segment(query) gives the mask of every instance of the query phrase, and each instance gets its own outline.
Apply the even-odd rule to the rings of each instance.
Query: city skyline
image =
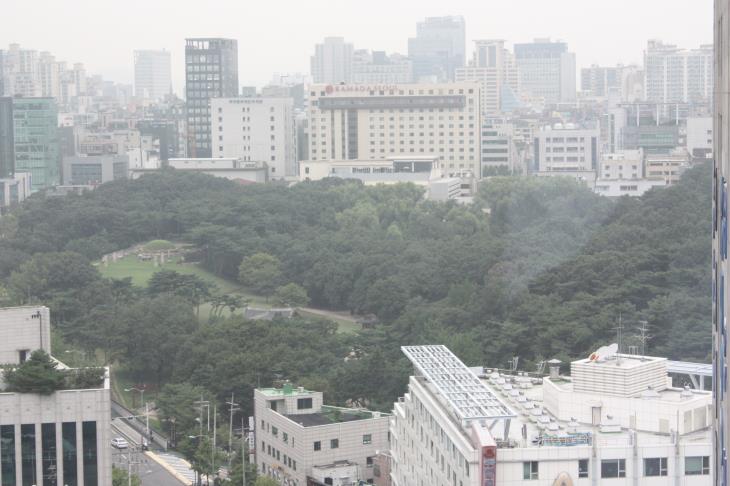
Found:
[[[415,36],[416,23],[429,16],[462,15],[466,21],[467,59],[471,57],[472,40],[504,38],[510,50],[514,44],[544,37],[563,40],[576,55],[578,69],[594,64],[605,65],[640,63],[648,40],[654,38],[686,48],[694,48],[711,42],[712,7],[709,1],[702,9],[679,0],[632,2],[621,0],[607,4],[566,0],[559,10],[536,0],[528,0],[484,6],[463,1],[451,2],[447,9],[434,1],[393,5],[377,0],[366,7],[353,7],[352,2],[337,4],[328,0],[319,0],[302,5],[287,1],[285,16],[281,16],[281,5],[265,4],[244,8],[225,2],[213,2],[212,7],[204,11],[164,0],[150,4],[134,0],[118,6],[80,0],[59,4],[45,0],[5,6],[9,18],[26,18],[41,9],[49,14],[35,20],[33,29],[20,22],[10,22],[0,33],[0,46],[18,42],[23,48],[51,51],[57,58],[86,64],[88,72],[102,74],[106,79],[131,84],[133,80],[133,50],[138,49],[165,49],[171,52],[173,89],[180,95],[183,90],[184,38],[204,36],[229,37],[239,40],[240,85],[264,86],[275,73],[309,72],[309,61],[315,45],[328,36],[342,36],[358,49],[382,50],[407,54],[407,38]],[[85,8],[88,19],[98,15],[115,19],[114,24],[104,23],[85,25],[86,35],[69,38],[58,26],[76,25],[78,8]],[[662,13],[661,25],[647,31],[646,26],[658,12]],[[95,39],[96,49],[88,49],[88,39]],[[126,36],[131,41],[118,42]]]

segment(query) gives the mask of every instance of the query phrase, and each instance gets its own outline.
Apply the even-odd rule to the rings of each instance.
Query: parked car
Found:
[[[129,447],[128,443],[125,439],[120,437],[116,437],[111,440],[111,443],[112,447],[119,449],[125,449]]]

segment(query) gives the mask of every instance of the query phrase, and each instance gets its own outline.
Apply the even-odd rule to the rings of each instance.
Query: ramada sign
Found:
[[[326,94],[330,94],[340,92],[345,92],[350,93],[359,92],[382,91],[392,91],[398,89],[398,85],[364,85],[327,85],[325,89]]]

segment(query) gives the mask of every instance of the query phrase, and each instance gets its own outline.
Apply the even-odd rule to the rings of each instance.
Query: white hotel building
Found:
[[[662,358],[628,355],[605,354],[599,359],[584,359],[571,363],[571,377],[560,376],[558,363],[551,362],[550,377],[531,376],[524,373],[468,368],[444,346],[415,346],[402,348],[414,365],[415,375],[410,378],[407,393],[395,405],[390,427],[392,463],[391,476],[393,486],[499,486],[524,485],[547,486],[707,486],[711,485],[712,445],[712,397],[709,391],[672,388],[668,372],[672,363]]]
[[[437,84],[335,85],[316,84],[309,86],[309,159],[313,161],[322,160],[373,160],[396,156],[439,156],[443,171],[450,176],[461,176],[468,173],[480,177],[480,147],[481,107],[480,84],[475,82]]]
[[[213,158],[233,158],[254,162],[265,162],[269,169],[268,179],[296,178],[298,174],[297,161],[297,140],[293,102],[292,98],[256,97],[240,97],[236,98],[211,98],[211,134]]]
[[[110,442],[111,403],[108,370],[99,388],[79,389],[61,389],[48,395],[8,392],[4,381],[0,378],[0,483],[4,486],[26,485],[45,486],[112,486],[112,466]],[[26,360],[34,350],[41,349],[51,353],[50,316],[48,307],[36,306],[0,308],[0,364],[17,365]],[[59,363],[59,369],[69,370]]]

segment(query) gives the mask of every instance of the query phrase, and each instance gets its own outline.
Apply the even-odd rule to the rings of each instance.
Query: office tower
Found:
[[[451,175],[470,175],[480,177],[480,130],[481,126],[480,85],[475,82],[456,83],[385,85],[309,85],[309,160],[371,160],[399,156],[439,156],[444,173]]]
[[[239,158],[246,161],[266,162],[269,168],[269,178],[273,180],[297,176],[297,148],[295,118],[292,98],[241,97],[215,99],[211,101],[212,111],[213,158]]]
[[[352,74],[353,44],[345,42],[343,37],[326,37],[323,43],[315,45],[315,53],[311,58],[311,75],[315,83],[337,84],[344,83],[350,83]]]
[[[611,89],[620,89],[621,83],[621,67],[601,67],[597,65],[592,65],[591,67],[581,69],[581,91],[585,94],[597,97],[606,97]]]
[[[171,92],[171,58],[170,53],[164,50],[136,50],[134,53],[134,77],[135,75],[134,91],[137,98],[147,99],[157,101],[161,100]]]
[[[14,152],[13,108],[13,99],[9,97],[0,97],[0,178],[7,178],[12,176],[14,172],[15,157]]]
[[[186,40],[186,55],[185,59],[186,73],[186,90],[188,145],[188,155],[192,157],[209,158],[212,152],[210,128],[211,124],[210,99],[216,98],[237,96],[239,92],[238,79],[238,64],[237,41],[232,39],[216,38],[192,38]]]
[[[408,39],[408,57],[413,61],[414,69],[414,80],[418,82],[429,81],[433,82],[438,81],[454,80],[456,69],[465,65],[465,22],[462,16],[448,16],[446,17],[430,17],[417,24],[416,37]]]
[[[519,79],[521,94],[532,100],[540,99],[547,103],[572,102],[576,97],[576,67],[575,54],[568,51],[567,43],[561,42],[552,42],[548,39],[537,39],[531,43],[515,44],[514,51],[519,73]]]
[[[456,81],[478,81],[481,85],[482,103],[482,109],[485,114],[492,115],[505,111],[513,107],[511,100],[516,100],[519,89],[518,73],[514,57],[504,46],[504,40],[476,40],[475,45],[475,50],[473,58],[468,67],[456,68]]]
[[[406,57],[396,53],[389,56],[383,51],[378,51],[358,50],[354,52],[352,67],[352,83],[363,84],[396,84],[409,83],[413,81],[413,65],[411,60]]]
[[[108,367],[100,371],[88,368],[69,368],[62,364],[57,371],[64,378],[59,389],[48,394],[8,391],[4,382],[0,383],[0,467],[1,484],[17,486],[26,485],[50,486],[57,485],[112,486],[111,415],[111,393]],[[0,308],[0,364],[4,367],[17,367],[32,357],[33,351],[42,350],[48,354],[52,354],[49,308],[42,306]],[[82,374],[89,377],[83,380],[67,379]],[[86,382],[84,386],[73,386],[74,381]]]
[[[712,95],[713,69],[713,45],[704,45],[697,49],[688,50],[679,48],[675,45],[665,44],[658,40],[650,40],[644,53],[645,85],[644,95],[646,100],[661,103],[709,103]]]
[[[58,114],[56,102],[53,98],[13,98],[14,137],[15,165],[15,172],[27,171],[31,173],[32,191],[36,191],[60,184],[60,164],[58,132]]]

